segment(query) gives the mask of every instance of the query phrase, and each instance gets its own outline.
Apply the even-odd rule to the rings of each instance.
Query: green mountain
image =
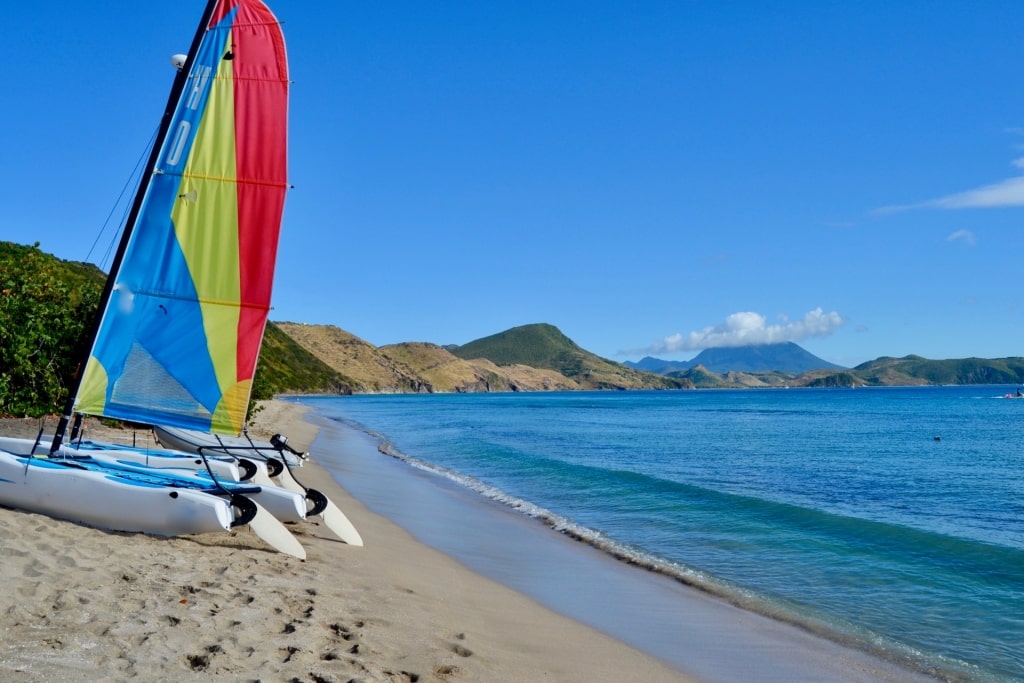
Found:
[[[700,365],[687,370],[670,372],[668,376],[689,380],[698,388],[813,387],[835,387],[991,384],[1014,385],[1024,384],[1024,358],[982,359],[978,358],[934,360],[912,355],[902,358],[883,357],[847,370],[820,369],[797,374],[779,371],[750,373],[735,371],[716,373]]]
[[[626,366],[660,374],[674,374],[694,368],[699,365],[714,373],[735,372],[755,373],[760,372],[778,372],[799,374],[813,370],[824,369],[845,370],[843,367],[824,360],[812,354],[793,342],[714,348],[704,350],[690,361],[668,361],[647,357],[636,363],[626,362]]]
[[[895,385],[936,384],[1024,384],[1024,357],[1013,357],[994,359],[968,358],[964,359],[931,360],[914,355],[901,358],[882,357],[855,367],[852,372],[866,384]]]
[[[640,371],[600,357],[581,348],[553,325],[541,323],[521,326],[458,346],[446,347],[452,354],[465,360],[486,359],[499,366],[522,365],[555,371],[580,383],[582,388],[611,389],[640,388],[687,388],[689,383],[677,378],[663,377]]]
[[[800,374],[811,370],[824,369],[844,370],[843,367],[824,360],[812,354],[793,342],[728,348],[718,348],[706,349],[690,362],[700,364],[715,372],[737,371],[742,372],[767,372],[774,371]]]

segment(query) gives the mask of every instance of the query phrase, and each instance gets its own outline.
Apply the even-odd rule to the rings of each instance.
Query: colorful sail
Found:
[[[221,433],[241,432],[268,312],[286,187],[286,145],[288,78],[284,41],[277,18],[259,0],[219,0],[213,8],[207,31],[187,65],[188,79],[176,105],[136,221],[129,239],[75,401],[75,412]]]

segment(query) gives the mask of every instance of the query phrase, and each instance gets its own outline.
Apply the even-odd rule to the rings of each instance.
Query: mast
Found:
[[[221,0],[209,0],[193,38],[185,64],[177,71],[155,141],[129,213],[88,337],[88,344],[84,346],[71,391],[58,424],[50,450],[52,454],[60,448],[72,417],[83,374],[107,306],[111,297],[116,278],[121,266],[148,190],[149,180],[155,171],[179,100],[189,78],[190,72],[215,9]]]

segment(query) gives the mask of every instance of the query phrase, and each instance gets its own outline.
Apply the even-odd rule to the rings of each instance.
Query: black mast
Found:
[[[214,11],[220,0],[209,0],[195,34],[184,65],[179,69],[172,86],[156,138],[131,207],[119,245],[112,264],[88,338],[88,344],[84,349],[65,408],[57,426],[50,452],[58,451],[62,443],[74,409],[74,405],[84,372],[107,305],[111,297],[115,280],[123,260],[147,191],[149,177],[154,173],[180,97],[188,80],[188,76]]]

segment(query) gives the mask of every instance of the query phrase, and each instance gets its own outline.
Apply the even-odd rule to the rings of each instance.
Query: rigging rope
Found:
[[[137,179],[139,175],[141,167],[150,153],[158,132],[156,128],[136,163],[109,212],[85,258],[85,262],[88,262],[104,233],[111,222],[111,218],[127,192],[138,185]],[[119,232],[118,230],[108,244],[102,260],[100,266],[109,262],[111,252],[118,239]],[[130,203],[123,211],[120,223],[123,228],[127,214],[130,208]]]

